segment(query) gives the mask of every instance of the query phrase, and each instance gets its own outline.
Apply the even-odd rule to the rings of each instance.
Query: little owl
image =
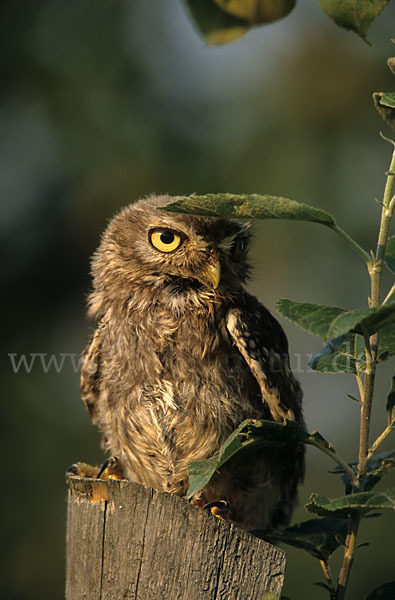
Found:
[[[151,197],[124,208],[110,223],[92,260],[93,290],[89,299],[89,314],[97,319],[97,328],[84,354],[81,381],[82,397],[92,420],[102,432],[104,447],[117,457],[125,476],[132,481],[182,496],[189,489],[187,463],[212,457],[235,428],[246,418],[262,419],[283,422],[286,417],[303,424],[301,390],[289,367],[287,339],[280,325],[264,306],[243,288],[249,273],[247,252],[250,238],[249,224],[220,218],[201,217],[164,212],[160,207],[174,199],[167,196]],[[219,501],[228,507],[226,518],[247,529],[262,529],[287,525],[290,519],[304,471],[304,452],[301,446],[268,444],[265,448],[247,450],[234,456],[218,470],[207,485],[192,501],[199,506],[212,505]]]

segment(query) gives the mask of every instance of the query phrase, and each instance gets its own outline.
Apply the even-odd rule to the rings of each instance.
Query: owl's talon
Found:
[[[96,478],[98,470],[98,466],[92,465],[82,462],[76,462],[69,466],[66,470],[66,474],[73,474],[81,477],[92,478]]]
[[[106,480],[110,479],[115,480],[120,480],[125,479],[122,466],[118,458],[114,456],[111,456],[103,462],[98,471],[96,475],[97,479],[102,479]]]
[[[203,507],[204,510],[210,510],[211,514],[218,518],[223,519],[227,519],[230,511],[230,503],[226,500],[220,500],[218,501],[214,501],[206,504]]]

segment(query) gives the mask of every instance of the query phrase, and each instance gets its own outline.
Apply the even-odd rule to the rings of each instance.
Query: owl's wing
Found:
[[[235,305],[227,312],[226,323],[227,329],[234,343],[243,357],[259,385],[263,403],[267,406],[274,421],[281,422],[285,419],[302,421],[301,410],[302,393],[299,385],[290,368],[287,339],[279,323],[270,313],[255,297],[245,294],[239,305]]]
[[[102,336],[102,332],[104,325],[103,320],[97,327],[90,342],[86,347],[81,357],[82,363],[80,382],[81,397],[92,421],[95,423],[97,414],[97,403],[100,393],[101,356]]]

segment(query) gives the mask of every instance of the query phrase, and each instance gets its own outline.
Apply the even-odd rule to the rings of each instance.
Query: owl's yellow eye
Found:
[[[150,232],[149,236],[151,244],[157,249],[163,252],[170,253],[177,249],[180,245],[182,241],[181,235],[174,231],[169,229],[155,229]]]

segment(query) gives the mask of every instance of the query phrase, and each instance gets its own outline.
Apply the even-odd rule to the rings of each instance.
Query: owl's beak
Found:
[[[203,270],[201,274],[201,281],[207,286],[212,288],[217,289],[219,285],[221,276],[221,272],[220,261],[218,260],[212,264],[208,263]]]

